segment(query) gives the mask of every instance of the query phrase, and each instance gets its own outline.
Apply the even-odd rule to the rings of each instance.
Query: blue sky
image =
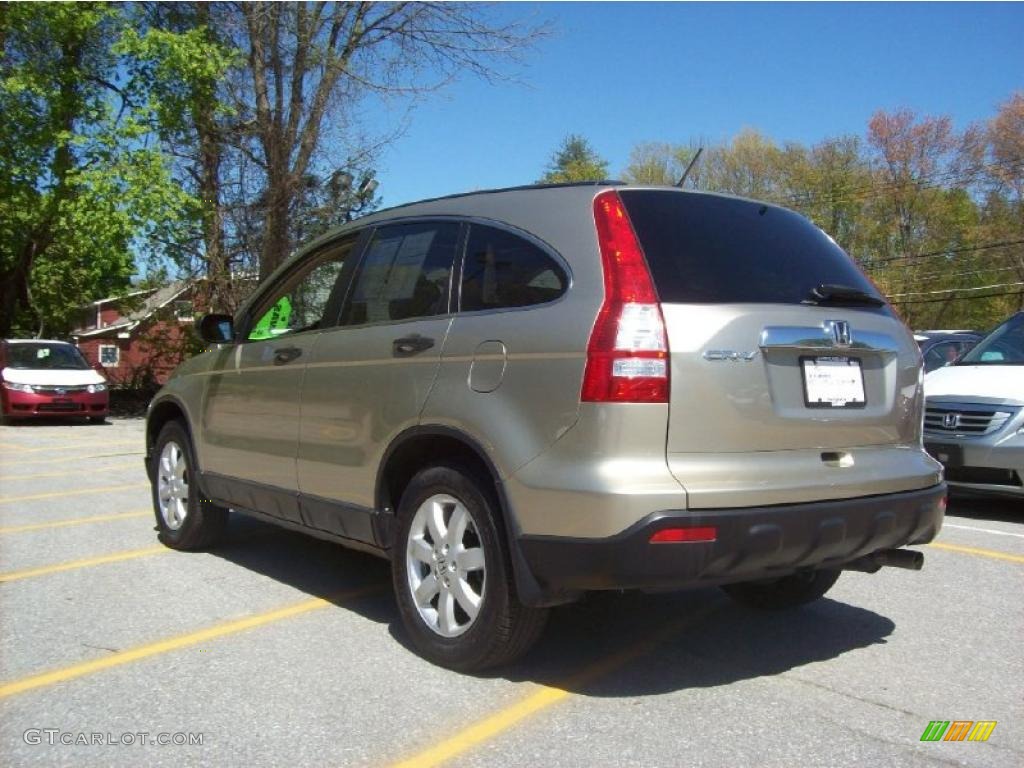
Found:
[[[644,140],[683,142],[697,136],[713,142],[727,139],[745,127],[757,128],[778,141],[793,140],[808,143],[839,134],[863,134],[873,111],[905,106],[926,114],[949,114],[960,127],[992,116],[997,104],[1024,87],[1024,3],[801,3],[797,4],[595,3],[508,3],[493,10],[498,16],[550,20],[555,32],[531,51],[516,74],[524,84],[490,84],[467,76],[414,109],[406,132],[384,151],[377,170],[384,206],[460,191],[535,182],[551,155],[566,134],[582,133],[608,162],[613,176],[622,172],[632,146]],[[368,104],[369,125],[381,129],[392,125],[401,112]]]

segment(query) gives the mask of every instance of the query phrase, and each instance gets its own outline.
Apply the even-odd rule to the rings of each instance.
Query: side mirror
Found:
[[[106,377],[106,370],[102,364],[98,361],[91,364],[91,368],[96,372],[102,375],[102,376]]]
[[[233,319],[230,315],[222,314],[207,314],[200,319],[197,328],[200,338],[207,343],[216,344],[233,341],[234,336]]]

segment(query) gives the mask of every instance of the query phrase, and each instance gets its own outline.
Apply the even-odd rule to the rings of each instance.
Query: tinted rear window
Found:
[[[480,310],[528,306],[552,301],[563,294],[568,283],[567,276],[558,264],[538,247],[511,233],[491,227],[472,224],[464,261],[461,297],[461,310],[465,312]]]
[[[849,286],[878,296],[877,291],[838,245],[813,224],[794,212],[754,202],[708,195],[648,190],[619,190],[644,251],[661,300],[670,303],[801,303],[812,289],[823,283]]]

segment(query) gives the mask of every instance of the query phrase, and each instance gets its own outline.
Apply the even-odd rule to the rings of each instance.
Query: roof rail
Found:
[[[576,187],[622,186],[628,183],[620,180],[594,180],[590,181],[547,183],[540,183],[497,188],[476,190],[416,200],[384,208],[367,213],[366,216],[372,216],[389,211],[414,205],[477,195],[490,194],[537,189],[548,189]]]

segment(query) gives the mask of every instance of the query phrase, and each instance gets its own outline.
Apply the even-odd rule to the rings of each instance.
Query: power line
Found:
[[[1018,282],[995,284],[973,287],[944,289],[929,291],[907,292],[887,295],[889,299],[905,296],[933,295],[960,292],[978,291],[1020,286],[1024,286],[1024,281],[1016,281]]]
[[[875,265],[910,259],[924,259],[978,251],[1024,244],[1024,239],[1001,241],[941,250],[916,254],[904,254],[895,256],[872,259],[868,264],[862,265],[865,270],[875,270]]]
[[[982,266],[973,270],[948,273],[941,273],[939,272],[915,276],[915,282],[921,282],[925,283],[948,278],[967,276],[976,276],[984,273],[985,274],[1013,271],[1021,271],[1021,266],[997,267],[992,267]]]
[[[911,300],[896,302],[901,306],[905,305],[934,303],[950,301],[962,301],[981,300],[985,299],[1009,296],[1020,296],[1024,295],[1024,291],[1010,291],[997,293],[971,296],[952,296],[936,298]]]

